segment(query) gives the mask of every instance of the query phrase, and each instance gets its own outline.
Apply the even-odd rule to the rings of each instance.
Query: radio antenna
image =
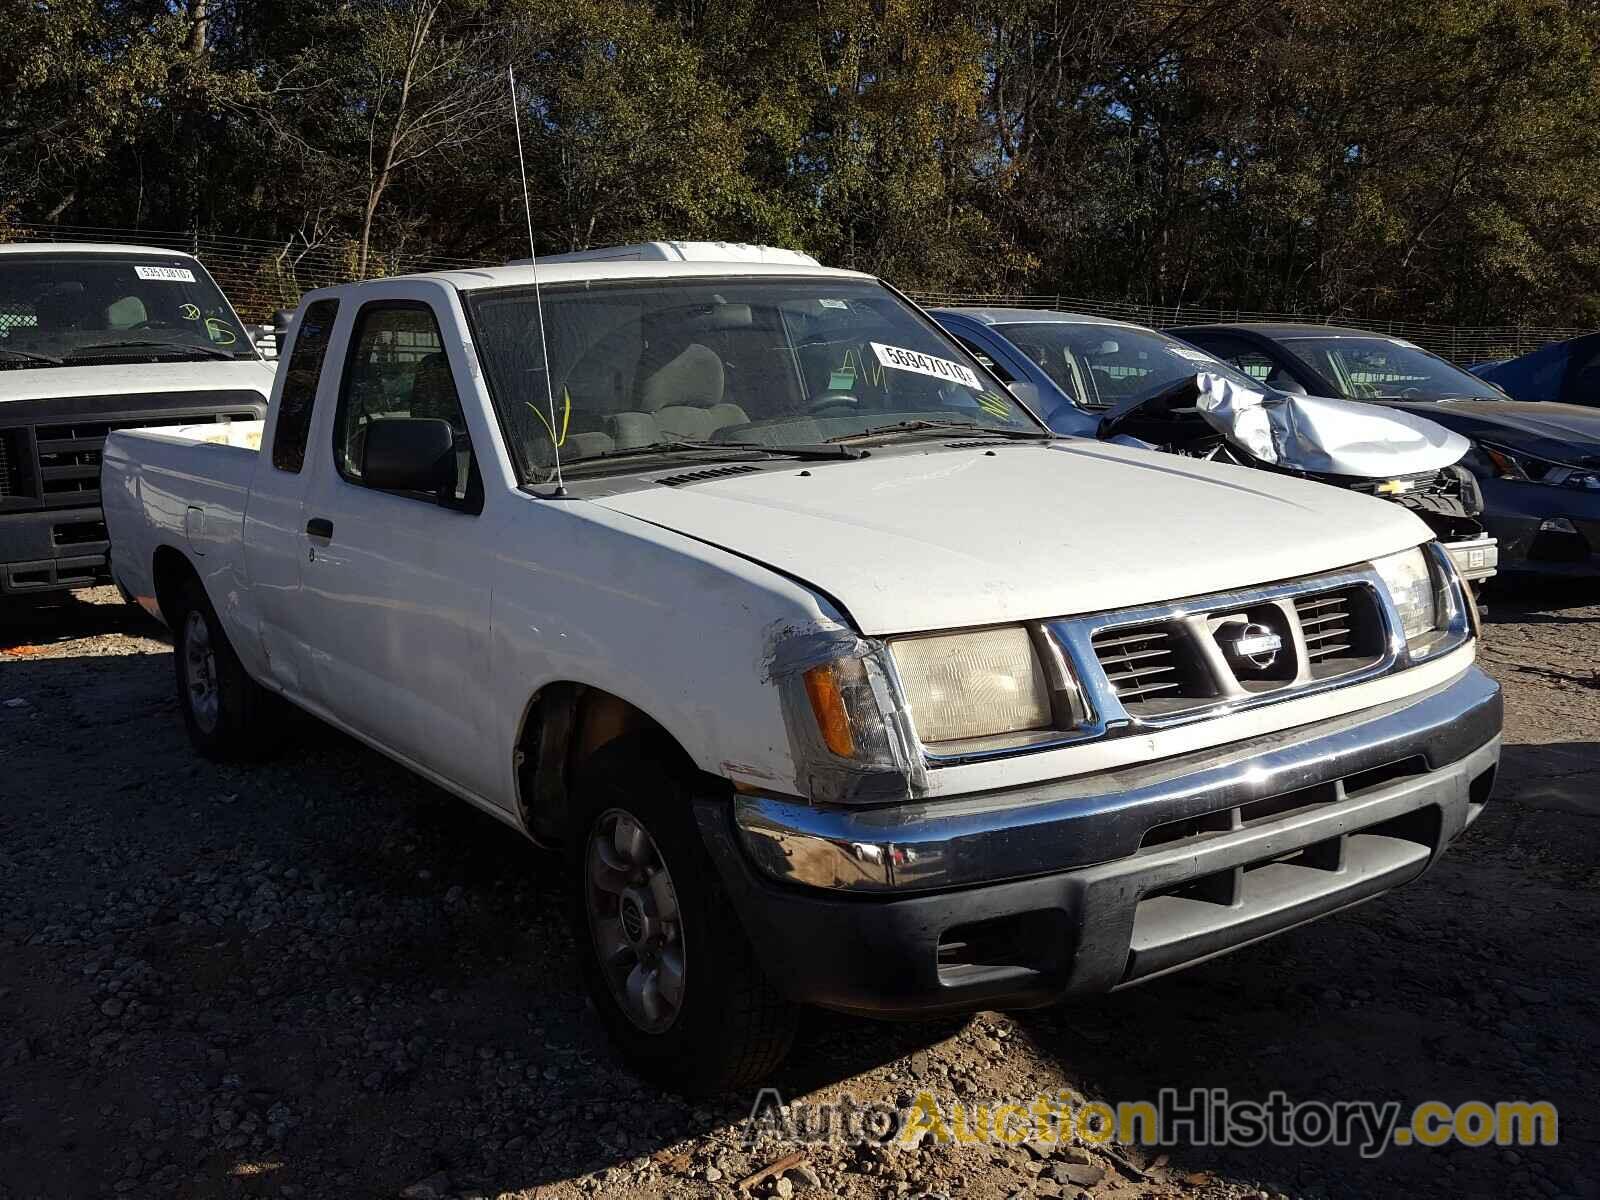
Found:
[[[513,67],[508,64],[508,78],[516,139],[530,255],[529,262],[532,271],[536,303],[536,311],[547,396],[549,418],[548,426],[554,457],[555,497],[566,496],[561,468],[560,445],[565,433],[565,421],[558,433],[553,393],[553,383],[550,370],[540,287],[528,184],[520,128],[520,114]]]

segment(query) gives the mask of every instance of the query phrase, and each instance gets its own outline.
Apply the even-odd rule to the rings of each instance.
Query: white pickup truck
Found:
[[[228,420],[259,421],[273,378],[222,292],[195,257],[153,247],[107,244],[17,243],[0,246],[0,596],[55,591],[105,582],[108,549],[99,496],[100,456],[105,437],[111,429]]]
[[[1453,566],[1414,515],[1383,501],[1314,483],[1053,434],[924,314],[873,277],[796,263],[604,261],[541,267],[542,305],[527,266],[394,278],[309,293],[296,319],[264,425],[119,432],[108,440],[103,478],[116,579],[175,632],[177,684],[192,741],[209,756],[255,756],[272,742],[280,697],[346,731],[572,861],[572,915],[597,1010],[631,1064],[671,1086],[706,1091],[754,1080],[784,1055],[800,1003],[886,1016],[1036,1005],[1144,981],[1369,898],[1422,873],[1488,802],[1500,754],[1501,692],[1475,664],[1475,615]]]

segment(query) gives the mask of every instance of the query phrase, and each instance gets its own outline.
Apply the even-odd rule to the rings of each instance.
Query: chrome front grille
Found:
[[[1079,668],[1098,730],[1129,724],[1158,727],[1285,699],[1374,676],[1398,665],[1398,642],[1387,632],[1395,622],[1377,577],[1368,570],[1357,570],[1124,611],[1050,622],[1048,628]]]

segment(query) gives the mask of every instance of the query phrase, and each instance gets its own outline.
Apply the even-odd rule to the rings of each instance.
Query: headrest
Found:
[[[691,343],[676,357],[659,368],[644,381],[640,392],[641,408],[651,412],[670,405],[690,405],[709,407],[722,402],[724,391],[724,368],[719,356],[703,344]]]

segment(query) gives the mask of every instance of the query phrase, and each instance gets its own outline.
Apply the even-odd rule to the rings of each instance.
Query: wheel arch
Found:
[[[179,609],[182,588],[191,579],[204,586],[198,571],[183,552],[170,545],[164,544],[157,547],[152,557],[152,582],[157,604],[162,620],[170,629],[174,629],[174,618]]]
[[[540,843],[557,845],[565,838],[570,811],[570,789],[585,763],[598,752],[625,737],[642,739],[669,759],[668,765],[688,775],[706,777],[682,742],[644,708],[611,691],[572,680],[562,680],[544,684],[528,698],[521,715],[514,745],[517,812],[526,830]]]

